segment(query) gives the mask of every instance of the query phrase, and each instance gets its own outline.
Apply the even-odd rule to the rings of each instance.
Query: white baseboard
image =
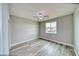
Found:
[[[30,39],[29,39],[25,41],[20,42],[13,44],[11,44],[10,48],[8,49],[10,49],[15,46],[26,42],[37,39],[39,37],[35,37]]]
[[[66,43],[54,40],[48,39],[49,38],[39,37],[47,40],[52,40],[50,41],[54,42],[65,45],[69,46],[74,48],[75,47],[71,44]]]

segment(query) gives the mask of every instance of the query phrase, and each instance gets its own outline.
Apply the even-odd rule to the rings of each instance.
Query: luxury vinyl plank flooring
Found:
[[[16,47],[10,50],[10,55],[13,56],[75,56],[75,54],[73,48],[70,48],[70,47],[58,44],[44,40],[40,39],[35,39],[37,40],[33,40],[23,44],[23,45]]]

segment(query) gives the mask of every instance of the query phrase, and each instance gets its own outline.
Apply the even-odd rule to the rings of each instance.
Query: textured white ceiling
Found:
[[[36,12],[44,10],[48,10],[49,19],[48,17],[48,19],[44,19],[46,20],[54,18],[61,16],[68,15],[68,14],[72,14],[74,12],[76,5],[77,4],[73,4],[59,3],[11,3],[13,4],[9,4],[10,15],[11,14],[12,15],[21,17],[33,20],[38,20],[32,16],[36,13]]]

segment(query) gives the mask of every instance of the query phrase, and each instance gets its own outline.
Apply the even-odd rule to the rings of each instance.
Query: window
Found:
[[[57,30],[56,26],[56,22],[52,22],[50,23],[46,23],[46,30],[45,28],[46,32],[47,33],[51,33],[56,34]]]

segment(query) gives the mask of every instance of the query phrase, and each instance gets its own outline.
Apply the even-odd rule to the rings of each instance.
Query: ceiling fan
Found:
[[[48,14],[47,10],[45,11],[39,11],[33,16],[38,19],[38,21],[44,20],[44,19],[48,18]]]

